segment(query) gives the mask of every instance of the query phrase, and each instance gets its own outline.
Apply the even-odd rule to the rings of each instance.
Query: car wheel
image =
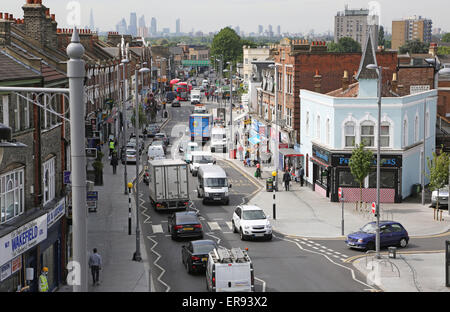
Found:
[[[273,236],[271,233],[267,238],[268,241],[272,240]]]
[[[233,233],[238,233],[238,231],[236,227],[235,226],[234,221],[232,221],[232,225]]]
[[[229,203],[229,199],[228,198],[225,202],[225,206],[226,204],[228,207]]]
[[[243,233],[242,227],[240,230],[240,239],[243,241],[247,240],[246,239],[246,237]]]
[[[373,242],[369,242],[368,244],[367,242],[366,249],[367,250],[374,250],[375,248],[375,243]]]
[[[176,236],[172,233],[171,235],[171,239],[174,240],[176,240]]]
[[[408,242],[406,238],[402,238],[401,240],[400,238],[399,245],[401,248],[405,248],[408,244]]]
[[[193,273],[192,272],[191,268],[188,261],[185,263],[186,272],[189,274]]]

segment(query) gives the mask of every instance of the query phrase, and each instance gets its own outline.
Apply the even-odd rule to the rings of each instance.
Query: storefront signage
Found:
[[[52,211],[48,212],[47,217],[47,224],[48,228],[49,228],[63,216],[65,215],[65,199],[62,199]]]
[[[14,258],[26,251],[32,248],[47,238],[47,214],[46,214],[24,225],[16,230],[1,238],[0,239],[0,265],[4,264]]]
[[[2,281],[8,278],[12,274],[11,269],[11,262],[9,262],[0,267],[0,281]]]
[[[312,149],[313,157],[314,157],[323,161],[328,164],[330,163],[330,153],[327,151],[323,149],[313,145]]]
[[[381,155],[381,167],[401,167],[402,165],[402,161],[401,156],[395,156],[384,155],[386,156]],[[335,166],[348,166],[350,161],[351,155],[333,155],[332,158],[332,165]],[[376,155],[374,155],[373,163],[373,167],[377,165],[377,162]]]
[[[87,201],[98,201],[98,191],[88,191],[87,194]]]

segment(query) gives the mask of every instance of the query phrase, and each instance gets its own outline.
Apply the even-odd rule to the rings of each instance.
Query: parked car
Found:
[[[170,140],[168,136],[164,133],[157,133],[156,135],[155,133],[154,140],[158,141],[159,140],[163,141],[166,146],[168,146],[170,144]]]
[[[380,247],[397,246],[404,248],[408,245],[409,240],[409,236],[407,231],[400,223],[392,221],[380,221]],[[375,249],[376,243],[375,239],[376,235],[376,222],[371,222],[363,226],[359,231],[349,234],[345,242],[348,247],[357,249],[370,250]]]
[[[135,149],[128,149],[127,147],[126,154],[126,163],[136,163],[136,153],[137,153]],[[123,164],[125,164],[125,161],[122,161]]]
[[[172,103],[172,107],[181,107],[180,101],[176,99],[176,101],[175,99]]]
[[[136,138],[132,138],[128,141],[127,146],[127,148],[134,149],[136,149]],[[144,143],[142,139],[140,139],[139,142],[139,147],[138,149],[141,154],[144,148]]]
[[[439,189],[439,207],[443,206],[447,206],[448,208],[448,196],[449,198],[448,186],[444,186],[443,188]],[[431,206],[434,208],[436,207],[438,195],[438,191],[436,190],[432,192],[431,202]]]
[[[203,230],[202,225],[198,217],[196,212],[192,211],[186,211],[180,212],[175,213],[168,217],[168,229],[171,234],[171,238],[174,240],[181,237],[196,237],[203,238]]]
[[[272,240],[272,227],[268,217],[260,207],[256,206],[246,205],[239,205],[235,210],[232,217],[232,226],[234,234],[239,232],[241,240],[245,240],[249,238],[265,238],[268,240]]]
[[[208,110],[206,109],[204,105],[197,105],[194,107],[193,114],[207,114],[208,112]]]
[[[182,262],[185,267],[187,272],[191,273],[195,271],[205,271],[209,255],[209,252],[213,250],[218,247],[215,241],[209,240],[195,240],[197,241],[192,241],[187,244],[182,246]]]

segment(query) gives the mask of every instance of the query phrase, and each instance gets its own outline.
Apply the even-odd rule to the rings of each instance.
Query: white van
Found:
[[[229,205],[229,189],[233,186],[230,184],[228,184],[228,179],[226,173],[222,167],[215,165],[211,165],[207,166],[201,165],[198,171],[198,179],[197,194],[198,198],[203,198],[204,205],[208,201],[221,202],[226,204],[224,205]]]
[[[211,153],[218,152],[226,153],[227,149],[227,136],[226,129],[223,127],[215,127],[212,129],[211,136]]]
[[[213,292],[254,292],[254,271],[252,262],[246,251],[244,251],[239,248],[234,248],[230,250],[223,248],[218,248],[209,253],[206,271],[206,278],[207,290]]]
[[[189,164],[189,169],[193,176],[196,176],[198,172],[200,165],[214,165],[216,162],[212,156],[213,155],[209,152],[201,151],[193,151],[195,152],[191,152],[191,160]]]
[[[165,154],[164,149],[162,145],[150,145],[148,148],[148,160],[154,160],[165,159]]]

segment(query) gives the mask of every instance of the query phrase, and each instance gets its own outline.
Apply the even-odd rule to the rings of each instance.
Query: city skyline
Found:
[[[117,0],[99,0],[95,2],[84,0],[79,0],[81,12],[80,16],[81,20],[79,26],[90,25],[90,10],[94,11],[96,26],[101,31],[112,31],[116,29],[117,22],[125,18],[129,25],[128,15],[132,12],[136,12],[139,16],[144,15],[147,20],[154,16],[158,21],[158,29],[169,28],[173,30],[177,19],[180,18],[183,22],[183,29],[201,31],[205,33],[216,32],[229,25],[238,26],[246,33],[258,33],[258,25],[265,21],[264,29],[268,28],[268,24],[280,25],[283,33],[307,33],[313,30],[317,33],[325,33],[333,30],[334,16],[347,5],[351,8],[369,8],[369,1],[357,0],[350,1],[340,0],[334,1],[322,0],[312,1],[308,0],[301,2],[293,0],[258,0],[216,0],[214,6],[204,7],[204,0],[197,0],[190,2],[188,6],[177,0],[171,1],[169,10],[165,7],[154,6],[154,1],[130,0],[125,3]],[[408,1],[408,6],[404,5],[406,1],[390,2],[386,0],[378,0],[381,11],[381,23],[389,32],[392,27],[392,20],[399,19],[413,15],[420,15],[433,20],[433,28],[441,28],[447,32],[450,28],[450,19],[446,18],[445,10],[436,10],[432,8],[442,6],[442,1],[430,0],[427,6],[418,1]],[[67,22],[70,11],[66,7],[70,1],[44,0],[43,4],[51,9],[60,27],[70,27]],[[13,14],[18,17],[24,16],[18,1],[4,0],[2,10]],[[182,15],[173,16],[174,9],[179,8],[183,6]],[[106,6],[116,8],[103,15]],[[247,12],[253,11],[255,18],[249,17]],[[222,14],[210,14],[215,9]],[[283,5],[279,5],[281,1]]]

